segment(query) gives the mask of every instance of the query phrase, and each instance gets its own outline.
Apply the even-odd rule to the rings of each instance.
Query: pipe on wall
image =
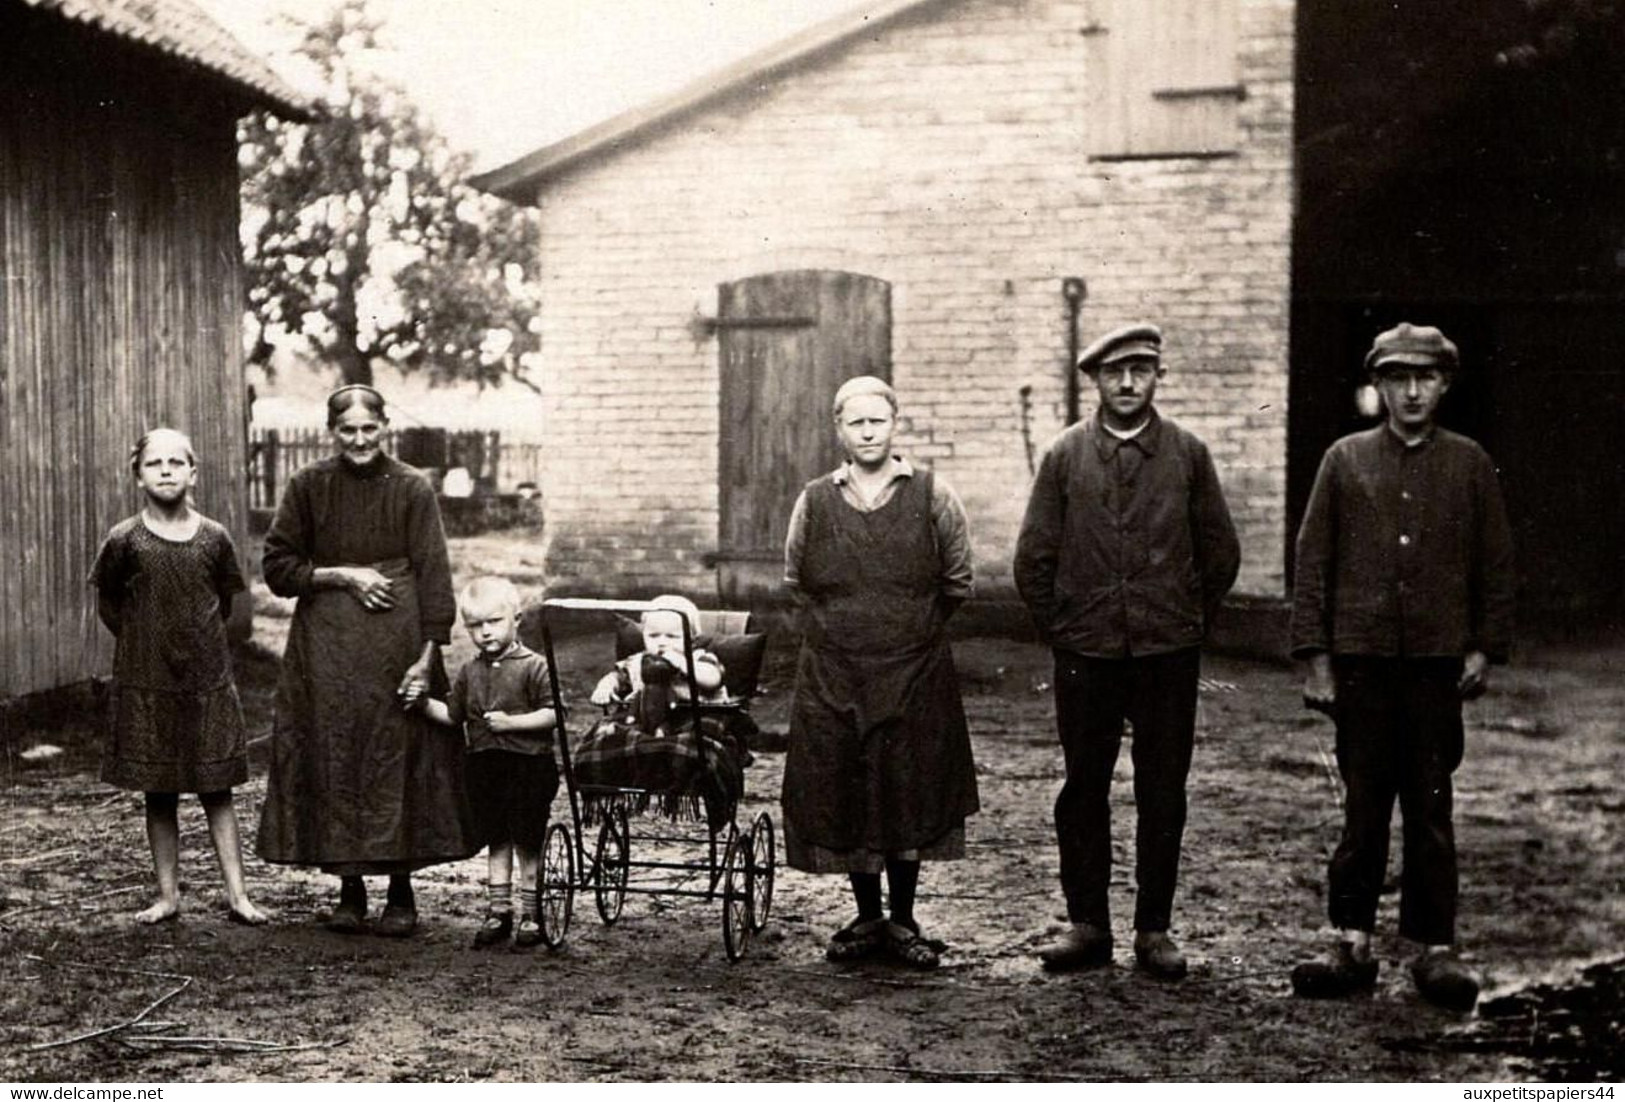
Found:
[[[1079,322],[1082,306],[1087,296],[1086,281],[1080,277],[1072,276],[1063,278],[1061,288],[1063,297],[1067,305],[1068,322],[1066,372],[1066,425],[1074,425],[1080,418],[1080,389],[1076,364],[1079,353]]]

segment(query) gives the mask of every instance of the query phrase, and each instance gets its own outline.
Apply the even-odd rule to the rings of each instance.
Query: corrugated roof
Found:
[[[548,179],[591,158],[619,152],[658,134],[664,126],[730,95],[761,86],[766,81],[816,61],[906,15],[943,2],[939,0],[883,0],[831,18],[701,78],[649,104],[623,113],[577,134],[470,179],[471,185],[517,202],[534,202],[536,188]]]
[[[281,113],[307,118],[314,110],[311,102],[285,84],[273,70],[190,0],[21,0],[25,4],[101,30],[126,40],[137,42],[207,70],[245,88]]]

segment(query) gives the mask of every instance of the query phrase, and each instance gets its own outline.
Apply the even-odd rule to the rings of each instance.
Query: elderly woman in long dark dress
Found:
[[[944,625],[972,590],[972,568],[965,510],[947,484],[890,452],[898,403],[890,385],[866,375],[844,383],[834,401],[835,430],[849,458],[839,469],[808,484],[795,504],[787,540],[785,581],[802,603],[803,630],[782,798],[788,863],[803,872],[848,874],[858,914],[828,944],[826,957],[843,962],[886,951],[913,968],[936,967],[943,944],[924,937],[912,913],[922,861],[964,857],[964,820],[979,807],[969,736]],[[889,891],[889,921],[882,903],[881,871]]]
[[[456,612],[446,544],[434,490],[423,475],[383,452],[380,442],[387,422],[383,397],[370,387],[348,386],[328,398],[328,422],[338,454],[300,469],[289,481],[265,543],[263,572],[271,592],[297,600],[277,694],[267,796],[256,849],[267,862],[312,865],[341,878],[340,899],[326,925],[337,932],[358,933],[368,925],[365,875],[389,875],[387,903],[374,928],[380,936],[410,935],[417,918],[410,873],[425,866],[465,858],[475,851],[463,786],[463,746],[419,713],[401,708],[400,696],[443,692],[446,679],[439,648],[448,642]]]

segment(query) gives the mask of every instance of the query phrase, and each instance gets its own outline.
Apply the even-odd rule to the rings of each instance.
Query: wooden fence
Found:
[[[385,449],[407,464],[423,469],[438,486],[448,468],[466,468],[473,481],[476,494],[511,493],[524,483],[539,487],[541,478],[541,444],[534,441],[504,440],[498,431],[456,431],[411,426],[386,432]],[[331,436],[323,429],[257,429],[250,433],[248,467],[250,503],[254,509],[273,509],[290,475],[302,467],[335,453]]]

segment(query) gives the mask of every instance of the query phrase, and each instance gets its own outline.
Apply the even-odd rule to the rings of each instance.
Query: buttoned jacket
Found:
[[[1153,411],[1150,422],[1137,435],[1124,440],[1107,431],[1098,415],[1064,431],[1047,449],[1036,474],[1013,561],[1014,581],[1043,638],[1057,648],[1087,656],[1116,658],[1166,653],[1200,644],[1220,601],[1236,580],[1240,558],[1239,545],[1211,456],[1202,440]]]
[[[1516,585],[1510,527],[1492,461],[1475,441],[1440,428],[1411,446],[1385,425],[1338,439],[1323,457],[1298,536],[1292,623],[1292,652],[1300,658],[1320,652],[1387,657],[1447,657],[1479,650],[1495,661],[1505,661],[1511,635]]]

